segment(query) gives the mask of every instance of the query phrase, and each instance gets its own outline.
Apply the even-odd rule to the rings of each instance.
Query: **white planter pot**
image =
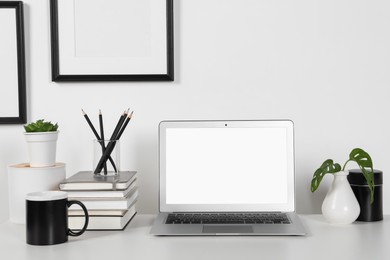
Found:
[[[34,168],[29,166],[29,162],[28,163],[20,164],[8,166],[9,202],[9,209],[10,221],[14,223],[25,224],[25,195],[31,192],[57,190],[59,189],[59,184],[66,178],[65,165],[64,163],[56,163],[53,167],[39,168]]]
[[[29,161],[31,167],[49,167],[55,165],[56,159],[56,147],[58,136],[58,131],[54,132],[44,132],[24,133],[28,146]]]
[[[358,202],[353,192],[347,179],[348,171],[341,171],[334,174],[334,180],[323,202],[322,207],[322,213],[324,217],[329,223],[336,224],[349,224],[355,221],[358,217],[360,213],[360,207]]]

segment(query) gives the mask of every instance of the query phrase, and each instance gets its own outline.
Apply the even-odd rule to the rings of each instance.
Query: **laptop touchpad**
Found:
[[[249,233],[253,233],[253,229],[252,226],[244,226],[220,225],[205,225],[204,224],[202,233],[210,233],[219,234],[217,233],[226,234],[236,234]]]

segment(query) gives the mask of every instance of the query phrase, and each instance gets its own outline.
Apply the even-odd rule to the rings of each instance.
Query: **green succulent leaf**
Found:
[[[329,159],[325,161],[324,161],[322,165],[314,172],[312,181],[311,182],[311,190],[312,192],[316,191],[320,184],[325,174],[330,173],[335,173],[341,171],[341,167],[340,164],[332,162],[334,161],[330,159]]]
[[[25,131],[28,132],[46,132],[57,131],[58,127],[58,124],[53,124],[49,121],[45,121],[44,119],[40,119],[36,121],[24,126]]]

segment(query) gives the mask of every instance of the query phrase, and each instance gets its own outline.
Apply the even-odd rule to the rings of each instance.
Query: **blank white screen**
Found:
[[[287,133],[285,128],[169,128],[166,132],[166,204],[254,204],[287,203]]]

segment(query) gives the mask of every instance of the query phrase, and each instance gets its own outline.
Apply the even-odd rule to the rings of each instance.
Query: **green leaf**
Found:
[[[349,159],[358,163],[358,165],[363,167],[372,168],[373,166],[372,160],[369,154],[362,149],[360,148],[356,148],[352,150],[349,156]]]
[[[320,184],[325,174],[330,173],[335,173],[341,171],[341,167],[338,163],[334,163],[333,160],[329,159],[328,159],[314,172],[312,181],[311,182],[311,190],[312,192],[316,191]]]
[[[46,132],[57,131],[58,127],[58,126],[57,122],[55,125],[50,122],[51,121],[47,122],[43,120],[45,119],[41,119],[24,126],[25,131],[28,132]]]
[[[358,165],[362,172],[366,180],[370,190],[370,202],[373,203],[374,199],[374,175],[373,164],[372,160],[370,156],[367,152],[360,148],[356,148],[351,151],[351,152],[349,156],[349,160],[351,161],[355,161]]]

